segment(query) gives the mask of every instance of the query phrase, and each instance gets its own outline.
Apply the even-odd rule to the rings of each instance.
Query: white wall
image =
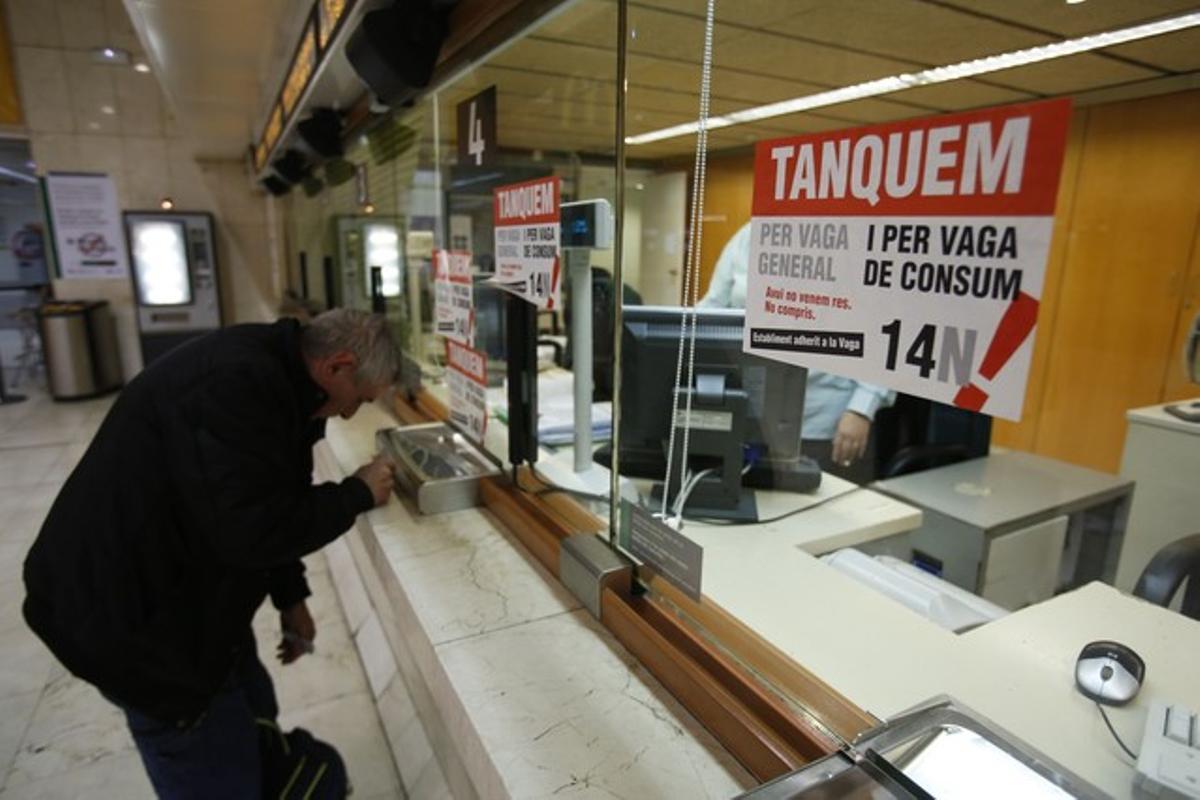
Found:
[[[635,187],[640,184],[644,185],[651,173],[643,170],[629,169],[626,173],[625,196],[625,210],[623,236],[623,282],[640,292],[641,268],[641,246],[644,192]],[[582,166],[579,171],[578,192],[580,199],[606,199],[615,206],[615,176],[612,167]],[[601,267],[611,272],[614,264],[614,249],[603,251],[593,251],[592,265]]]
[[[642,237],[640,242],[641,266],[639,289],[645,303],[657,305],[679,305],[681,297],[681,280],[684,267],[687,201],[687,174],[683,172],[655,174],[645,181]]]
[[[175,122],[155,76],[124,67],[93,63],[87,50],[105,45],[130,50],[137,62],[143,52],[120,0],[6,0],[5,5],[26,129],[15,131],[28,136],[38,171],[95,171],[112,176],[122,210],[155,209],[163,196],[173,197],[177,209],[207,211],[215,215],[225,323],[271,319],[278,296],[279,272],[271,257],[266,199],[253,186],[241,160],[196,161],[192,147]],[[56,296],[108,299],[117,318],[123,366],[127,380],[142,368],[129,280],[55,280]]]

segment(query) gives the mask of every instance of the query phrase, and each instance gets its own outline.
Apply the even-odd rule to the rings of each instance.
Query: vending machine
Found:
[[[135,303],[143,363],[148,365],[163,354],[190,339],[222,327],[222,317],[212,215],[205,212],[165,212],[140,211],[123,213],[129,248]]]
[[[401,297],[404,287],[404,266],[399,226],[395,220],[385,217],[363,216],[346,216],[337,218],[338,257],[341,275],[341,296],[338,300],[342,306],[367,310],[372,309],[372,266],[380,269],[380,292],[385,299]]]

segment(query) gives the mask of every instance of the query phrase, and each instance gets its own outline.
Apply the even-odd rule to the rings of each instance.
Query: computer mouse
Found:
[[[1081,651],[1076,664],[1075,677],[1079,690],[1086,696],[1100,703],[1111,705],[1124,705],[1135,697],[1141,686],[1145,676],[1145,664],[1141,657],[1128,646],[1112,641],[1102,640],[1089,643]]]

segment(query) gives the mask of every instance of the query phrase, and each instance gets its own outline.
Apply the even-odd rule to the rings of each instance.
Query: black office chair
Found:
[[[1180,612],[1190,618],[1200,620],[1200,532],[1180,539],[1164,547],[1155,555],[1140,576],[1134,590],[1134,595],[1164,607],[1169,605],[1186,578],[1188,582]]]
[[[879,478],[886,479],[957,463],[969,459],[970,455],[967,446],[960,444],[909,445],[896,453],[881,469]]]
[[[611,273],[599,267],[591,267],[593,311],[593,370],[594,400],[605,401],[612,399],[613,348],[613,327],[615,316],[615,293]],[[624,306],[643,304],[638,292],[627,284],[623,286],[622,301]],[[569,335],[570,327],[571,304],[569,298],[564,305],[564,319]],[[570,368],[572,363],[571,343],[568,339],[568,347],[563,359],[565,367]]]
[[[878,410],[873,428],[875,439],[875,473],[881,480],[987,455],[990,446],[991,420],[988,416],[899,392],[893,407]]]
[[[553,361],[556,366],[563,367],[569,367],[565,354],[565,349],[561,342],[552,339],[544,338],[540,338],[536,341],[538,346],[550,346],[553,350]]]

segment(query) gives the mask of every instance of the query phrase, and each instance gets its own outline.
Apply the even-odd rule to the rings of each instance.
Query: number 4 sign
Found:
[[[487,166],[493,163],[497,149],[497,110],[496,87],[493,86],[457,105],[457,123],[458,161],[460,165],[478,167]]]

